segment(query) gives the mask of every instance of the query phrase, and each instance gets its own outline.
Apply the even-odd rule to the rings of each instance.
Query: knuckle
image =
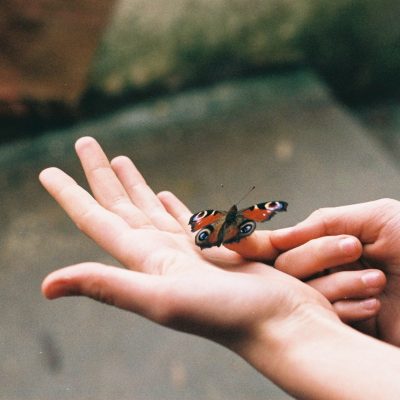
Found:
[[[173,328],[179,325],[182,318],[182,313],[179,306],[175,300],[174,302],[174,296],[169,295],[168,301],[162,300],[156,303],[156,305],[154,309],[154,313],[153,317],[156,322],[164,326]]]
[[[95,216],[96,212],[91,208],[88,208],[81,213],[75,218],[74,219],[76,225],[79,230],[83,232],[86,232],[87,228],[91,223],[91,222]]]
[[[288,261],[288,256],[290,259],[290,255],[287,255],[290,253],[281,253],[276,259],[274,265],[275,268],[281,271],[285,271],[287,270],[287,266],[291,264]]]
[[[161,325],[174,328],[178,325],[184,314],[183,305],[184,303],[179,291],[173,281],[166,283],[167,282],[160,283],[159,287],[153,292],[157,294],[153,297],[152,304],[151,319]]]
[[[90,274],[90,279],[86,279],[86,281],[82,283],[81,292],[85,295],[95,300],[105,304],[113,306],[116,305],[116,302],[112,292],[109,288],[108,280],[108,274],[106,270],[98,269],[95,264],[89,263],[86,265],[87,273],[91,270],[94,272]]]
[[[310,218],[322,218],[328,214],[332,208],[330,207],[321,207],[314,211],[310,214]]]
[[[117,194],[119,195],[115,195],[110,201],[109,205],[109,209],[112,211],[117,211],[121,209],[123,210],[128,207],[131,203],[130,202],[125,195],[121,194]]]
[[[330,207],[324,207],[318,209],[311,213],[307,220],[308,223],[315,224],[321,226],[323,232],[327,233],[328,231],[329,233],[329,222],[333,213],[334,208]]]

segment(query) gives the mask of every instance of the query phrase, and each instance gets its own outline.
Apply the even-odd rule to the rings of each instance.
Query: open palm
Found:
[[[262,263],[247,261],[238,254],[222,247],[201,252],[194,244],[187,225],[190,212],[175,196],[167,192],[155,195],[131,161],[125,157],[118,157],[110,163],[97,142],[91,138],[82,138],[75,145],[94,197],[77,184],[73,179],[57,168],[50,168],[41,172],[40,181],[63,208],[80,229],[127,268],[123,269],[96,263],[86,263],[68,267],[50,274],[43,283],[43,292],[49,299],[67,295],[84,295],[140,314],[164,325],[202,335],[230,345],[246,331],[272,317],[285,318],[304,301],[313,302],[336,318],[328,301],[316,291],[301,282]],[[271,246],[270,253],[272,259],[278,253]]]

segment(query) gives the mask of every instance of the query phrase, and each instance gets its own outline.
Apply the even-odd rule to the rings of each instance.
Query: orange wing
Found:
[[[192,215],[189,221],[189,225],[191,226],[191,231],[194,232],[206,226],[214,223],[220,219],[223,219],[226,215],[228,213],[224,212],[215,210],[205,210]]]
[[[264,222],[270,219],[278,212],[286,211],[287,209],[288,203],[284,201],[271,201],[264,203],[259,203],[248,208],[242,210],[238,213],[242,215],[246,218],[258,222]]]

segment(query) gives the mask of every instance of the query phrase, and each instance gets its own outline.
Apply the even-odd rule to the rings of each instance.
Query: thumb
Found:
[[[158,290],[162,282],[162,277],[149,275],[142,273],[123,269],[98,263],[83,263],[64,268],[56,271],[48,275],[44,280],[42,284],[42,292],[45,297],[49,299],[54,299],[66,296],[85,296],[104,303],[139,314],[150,319],[155,320],[159,320],[159,313],[161,309],[158,305],[163,303],[159,294],[165,291]]]
[[[277,249],[272,245],[271,239],[271,231],[263,230],[259,230],[261,231],[256,231],[251,235],[245,238],[236,243],[225,244],[224,246],[233,251],[239,254],[243,257],[247,259],[256,261],[273,262],[279,253]]]
[[[384,225],[391,215],[398,213],[398,201],[394,210],[393,205],[394,200],[386,199],[382,199],[376,201],[339,207],[325,208],[320,209],[314,212],[306,219],[293,227],[276,230],[271,233],[271,242],[278,250],[287,250],[298,246],[318,237],[345,234],[355,236],[363,243],[374,243],[377,239]]]

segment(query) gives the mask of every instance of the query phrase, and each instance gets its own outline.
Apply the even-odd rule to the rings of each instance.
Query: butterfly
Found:
[[[269,220],[278,212],[287,211],[288,202],[283,201],[270,201],[268,202],[255,204],[247,208],[239,210],[235,203],[228,211],[208,210],[204,210],[196,213],[191,216],[189,223],[192,232],[199,231],[196,235],[194,243],[202,249],[229,243],[238,242],[243,238],[252,234],[256,228],[256,222],[264,222]]]

